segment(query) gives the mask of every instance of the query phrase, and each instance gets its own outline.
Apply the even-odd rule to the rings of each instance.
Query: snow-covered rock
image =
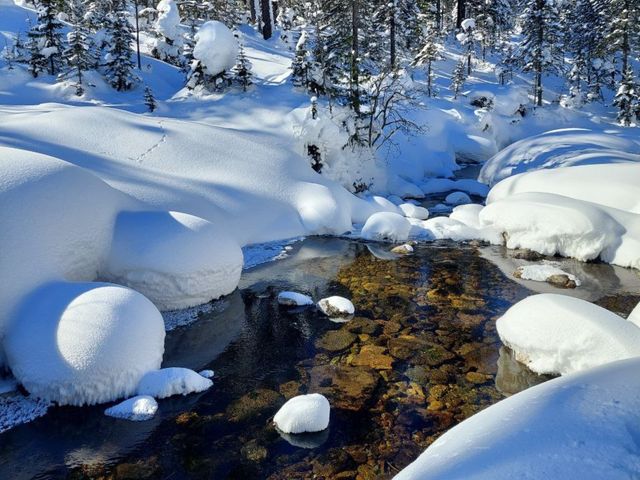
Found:
[[[281,305],[293,307],[294,306],[304,306],[313,305],[314,303],[313,299],[309,296],[297,292],[285,291],[278,294],[278,303]]]
[[[587,369],[607,363],[640,355],[640,327],[603,308],[580,299],[554,294],[539,294],[527,298],[512,306],[497,322],[497,331],[503,343],[514,351],[517,360],[525,364],[532,370],[538,373],[550,373],[565,374]]]
[[[572,281],[575,286],[580,286],[581,282],[575,275],[566,272],[556,266],[549,264],[537,264],[533,265],[525,265],[519,266],[513,275],[524,280],[529,280],[543,282],[550,282],[550,278],[555,277],[560,277],[564,276],[568,280]]]
[[[344,297],[336,296],[331,296],[320,300],[317,304],[318,308],[326,315],[331,318],[343,318],[355,314],[355,308],[352,302]]]
[[[363,239],[377,241],[386,241],[399,243],[407,240],[411,229],[411,225],[405,217],[397,213],[387,212],[380,212],[372,215],[368,218],[362,229],[361,236]]]
[[[402,255],[406,255],[410,254],[414,252],[414,247],[410,244],[403,244],[394,247],[391,249],[391,253]]]
[[[318,432],[324,430],[329,426],[330,414],[330,405],[328,400],[321,394],[313,393],[315,394],[302,395],[294,397],[287,401],[274,416],[274,422],[280,431],[291,434],[296,434],[308,432]]]
[[[105,410],[105,415],[117,418],[133,421],[144,421],[149,420],[154,417],[158,409],[158,402],[152,397],[144,395],[140,395],[128,399]]]
[[[238,284],[243,264],[243,255],[239,245],[227,234],[208,221],[192,215],[176,212],[122,212],[117,219],[111,249],[103,273],[108,280],[131,287],[144,294],[161,310],[176,310],[206,303],[232,292]]]
[[[176,39],[181,34],[180,27],[180,17],[177,5],[173,0],[160,0],[156,8],[158,15],[155,27],[157,33],[169,39]]]
[[[507,177],[532,170],[547,169],[570,166],[594,164],[608,164],[626,162],[640,162],[640,139],[633,134],[617,130],[598,131],[580,128],[568,128],[566,129],[554,130],[538,135],[526,138],[512,144],[495,155],[484,164],[478,179],[482,182],[492,186]]]
[[[473,202],[467,193],[463,192],[457,191],[453,192],[446,196],[445,200],[446,204],[458,206],[457,205],[469,204]]]
[[[410,203],[404,203],[399,205],[399,207],[402,211],[405,217],[418,219],[421,220],[427,220],[429,217],[429,212],[426,208],[419,206],[414,205]]]
[[[161,314],[153,304],[142,295],[126,287],[101,283],[81,283],[51,282],[35,290],[23,301],[7,331],[4,342],[9,366],[15,376],[28,391],[35,396],[62,404],[80,405],[101,403],[115,400],[133,394],[141,378],[148,372],[159,368],[163,356],[165,331]]]
[[[448,480],[452,479],[503,480],[525,477],[529,479],[618,479],[633,478],[638,472],[637,440],[640,436],[640,357],[609,364],[580,373],[555,379],[512,396],[474,415],[441,436],[415,461],[397,475],[394,480]]]
[[[458,221],[467,225],[471,227],[479,229],[482,228],[479,218],[480,213],[484,207],[483,205],[475,204],[468,204],[455,207],[452,212],[449,216],[450,219]]]
[[[137,387],[137,395],[147,395],[155,398],[160,399],[176,395],[187,395],[191,393],[196,393],[204,391],[210,388],[214,384],[211,380],[187,368],[173,367],[150,371],[141,378]]]
[[[208,370],[203,370],[197,373],[200,375],[205,378],[210,379],[214,378],[215,374],[213,370],[212,370],[206,369]]]
[[[222,23],[218,21],[211,20],[202,24],[195,35],[196,44],[193,50],[193,57],[201,61],[210,75],[216,75],[233,67],[235,64],[238,51],[238,43],[230,29]]]

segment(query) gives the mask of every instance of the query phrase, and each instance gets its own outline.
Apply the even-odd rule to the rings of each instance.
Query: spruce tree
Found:
[[[415,67],[420,66],[424,66],[426,70],[425,74],[427,82],[427,93],[430,98],[433,94],[433,63],[441,58],[439,45],[436,42],[435,29],[435,25],[433,25],[429,32],[434,32],[426,35],[426,40],[423,47],[413,61],[411,65]]]
[[[38,4],[37,21],[36,25],[32,27],[28,33],[30,58],[29,61],[31,74],[35,77],[41,72],[46,69],[50,75],[55,75],[59,73],[62,62],[62,56],[63,46],[61,30],[63,24],[57,19],[56,2],[53,0],[41,0]]]
[[[107,27],[107,35],[109,39],[107,52],[105,62],[105,72],[108,83],[114,88],[119,91],[128,90],[132,88],[139,79],[134,72],[135,67],[131,57],[132,55],[131,44],[133,40],[133,36],[127,15],[125,0],[116,0],[114,3],[114,10],[110,15],[110,20]]]
[[[252,83],[252,73],[251,69],[252,67],[251,63],[247,57],[245,52],[244,43],[240,37],[240,33],[236,31],[236,36],[239,45],[237,59],[235,66],[232,68],[233,82],[241,86],[244,92],[246,92],[248,88]]]
[[[63,53],[63,57],[66,67],[65,71],[60,78],[68,78],[73,77],[76,81],[76,95],[81,96],[84,92],[84,73],[94,68],[96,64],[97,60],[93,50],[93,46],[85,21],[85,5],[79,0],[71,0],[69,3],[70,12],[71,30],[67,35],[67,47]]]
[[[629,65],[626,72],[615,96],[614,100],[614,104],[618,109],[618,113],[617,118],[620,125],[628,127],[634,125],[634,118],[640,110],[640,96],[636,85],[634,83],[633,76]]]
[[[157,107],[157,103],[153,95],[151,88],[147,85],[144,90],[144,102],[150,112],[154,112]]]
[[[454,69],[452,77],[451,88],[454,93],[454,98],[457,98],[460,91],[466,79],[465,70],[465,62],[461,59],[456,65],[455,69]]]

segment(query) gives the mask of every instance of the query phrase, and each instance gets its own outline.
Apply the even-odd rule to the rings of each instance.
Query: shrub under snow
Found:
[[[238,52],[238,43],[230,29],[222,23],[218,21],[206,21],[199,29],[195,36],[196,43],[193,52],[194,58],[201,61],[206,68],[208,73],[213,76],[217,75],[231,68],[235,65]]]
[[[403,216],[397,213],[387,212],[379,212],[370,216],[367,220],[362,229],[361,236],[363,239],[377,241],[386,241],[398,243],[405,242],[408,238],[411,227],[410,222]]]
[[[16,314],[15,320],[9,327],[4,341],[9,366],[20,383],[34,396],[64,404],[78,405],[102,403],[128,396],[134,393],[141,378],[148,372],[159,368],[163,357],[165,332],[162,316],[154,305],[142,295],[126,287],[101,283],[81,283],[51,282],[37,289],[23,301]]]

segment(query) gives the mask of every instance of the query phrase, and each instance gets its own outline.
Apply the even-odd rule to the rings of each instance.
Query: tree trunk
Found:
[[[351,102],[354,110],[358,115],[360,112],[359,76],[359,67],[358,63],[359,51],[359,0],[352,0],[352,37],[351,41],[352,45],[351,68]]]
[[[261,7],[262,29],[262,33],[265,40],[271,38],[273,31],[273,20],[271,17],[271,0],[261,0]]]
[[[257,20],[257,14],[255,0],[248,0],[250,12],[250,18],[252,23],[255,23]]]
[[[137,62],[138,70],[141,70],[141,64],[140,41],[139,18],[139,5],[137,0],[134,1],[135,11],[135,15],[136,37],[136,44],[137,58]]]
[[[537,37],[538,48],[536,53],[537,57],[535,64],[536,76],[535,80],[536,90],[535,94],[537,106],[542,106],[542,98],[543,94],[542,85],[542,53],[544,42],[544,22],[543,18],[544,0],[536,0],[536,6],[538,14]]]
[[[441,4],[441,0],[437,0],[436,3],[436,24],[438,32],[440,32],[442,28]]]
[[[466,0],[457,0],[456,19],[456,26],[457,28],[461,28],[462,21],[465,19],[465,9],[466,5],[465,4]]]
[[[389,18],[390,24],[390,65],[391,69],[394,69],[396,65],[396,47],[397,43],[396,28],[396,19],[395,17],[396,13],[395,8],[393,5],[390,10],[390,20]]]

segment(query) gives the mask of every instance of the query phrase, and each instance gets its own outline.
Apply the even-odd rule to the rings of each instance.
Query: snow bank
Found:
[[[459,179],[437,178],[432,178],[425,181],[420,185],[425,194],[429,194],[443,193],[456,190],[483,197],[487,195],[489,191],[489,187],[486,185],[472,179]]]
[[[518,478],[541,479],[579,478],[584,479],[615,479],[632,478],[637,474],[639,465],[637,440],[640,436],[640,377],[640,359],[636,358],[609,364],[589,371],[555,379],[512,396],[480,412],[443,434],[415,461],[396,476],[394,480],[446,480],[455,478],[497,480]]]
[[[318,308],[326,315],[331,318],[336,318],[347,317],[355,313],[355,308],[352,302],[344,297],[336,296],[331,296],[320,300],[317,304]]]
[[[411,227],[411,225],[407,219],[400,214],[389,212],[380,212],[374,214],[368,218],[362,229],[361,236],[363,239],[375,241],[403,242],[407,240]]]
[[[450,205],[460,205],[472,203],[470,196],[463,192],[453,192],[445,197],[445,202]]]
[[[9,366],[17,379],[34,396],[63,404],[82,405],[112,401],[132,394],[144,374],[159,367],[163,357],[165,332],[162,317],[154,305],[139,293],[124,287],[101,283],[81,283],[51,282],[34,291],[23,301],[7,331],[4,342]]]
[[[497,322],[497,331],[503,343],[514,351],[517,360],[525,364],[532,370],[538,373],[554,373],[565,374],[587,369],[610,362],[640,355],[640,327],[600,307],[580,299],[556,294],[541,294],[529,297],[512,306]]]
[[[590,202],[635,213],[640,214],[640,162],[638,163],[626,163],[595,165],[589,165],[534,171],[509,177],[493,187],[487,199],[488,204],[518,193],[535,192],[541,192],[552,193]]]
[[[274,416],[274,422],[280,431],[291,434],[297,434],[307,432],[318,432],[324,430],[329,426],[330,412],[330,405],[327,399],[323,395],[315,393],[315,394],[302,395],[294,397],[287,401]]]
[[[131,287],[147,296],[160,310],[175,310],[202,304],[232,292],[238,284],[243,266],[243,254],[238,244],[225,233],[206,220],[187,214],[176,212],[123,212],[117,218],[111,249],[102,275],[108,280]]]
[[[426,208],[408,203],[404,203],[399,205],[399,207],[402,211],[405,217],[417,219],[422,220],[427,220],[429,217],[429,212]]]
[[[575,258],[582,261],[599,258],[603,261],[625,267],[640,268],[640,215],[596,204],[547,193],[522,193],[509,196],[491,203],[480,212],[480,220],[482,225],[493,228],[496,232],[504,232],[507,248],[527,248],[545,255],[558,255]]]
[[[629,321],[640,327],[640,302],[629,315],[627,319]]]
[[[235,65],[238,52],[238,43],[230,29],[222,23],[218,21],[207,21],[200,27],[195,35],[196,44],[193,50],[193,56],[205,66],[209,74],[214,76],[231,68]]]
[[[285,291],[278,294],[278,304],[286,306],[304,306],[313,305],[314,303],[313,299],[307,295],[301,294],[301,293]]]
[[[478,229],[481,228],[479,217],[480,213],[484,207],[483,205],[475,204],[468,204],[455,207],[449,217],[450,219],[458,221],[467,225]]]
[[[528,171],[578,165],[629,162],[640,162],[640,139],[632,133],[622,132],[618,130],[598,131],[587,129],[569,128],[546,132],[542,134],[521,140],[502,150],[486,162],[481,171],[478,179],[482,182],[492,186],[496,184],[501,180],[510,176]]]
[[[154,417],[158,409],[158,405],[155,399],[149,396],[135,396],[124,401],[105,410],[105,415],[117,418],[133,421],[145,421]]]
[[[150,371],[143,376],[139,383],[137,390],[137,395],[147,395],[155,398],[160,399],[176,395],[186,395],[204,391],[210,388],[214,383],[210,380],[192,370],[184,368],[173,367]]]

